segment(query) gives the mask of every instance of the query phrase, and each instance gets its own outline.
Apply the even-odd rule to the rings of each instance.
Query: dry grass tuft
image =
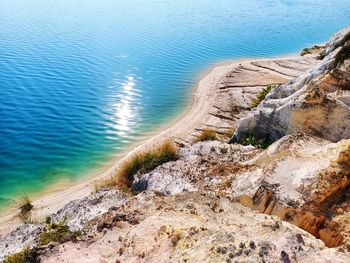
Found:
[[[140,173],[141,174],[149,172],[154,169],[158,166],[164,163],[177,160],[179,158],[178,153],[178,149],[174,142],[170,140],[166,140],[160,144],[152,149],[151,150],[139,153],[133,155],[122,163],[113,177],[95,185],[95,191],[102,190],[100,189],[107,188],[116,187],[121,190],[125,192],[130,192],[129,188],[130,188],[136,174]]]
[[[31,212],[34,207],[30,199],[26,193],[19,199],[18,203],[19,203],[18,207],[19,211],[18,217],[24,222],[28,222],[26,221],[30,220]]]
[[[234,134],[236,130],[235,126],[234,128],[233,128],[229,130],[225,133],[225,138],[230,138],[228,139],[232,138],[232,137]]]
[[[198,136],[195,141],[196,142],[200,142],[212,140],[216,140],[217,138],[217,132],[215,130],[207,128],[206,128],[204,129],[203,129],[201,133]]]

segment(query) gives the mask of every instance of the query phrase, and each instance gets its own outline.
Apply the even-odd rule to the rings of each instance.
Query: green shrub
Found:
[[[48,230],[38,235],[37,239],[38,245],[42,245],[41,246],[49,244],[51,242],[63,243],[65,242],[72,241],[76,240],[77,237],[81,235],[81,233],[79,232],[72,232],[69,228],[65,223],[65,219],[56,224],[52,223],[48,224]]]
[[[258,94],[252,101],[252,107],[254,108],[258,106],[265,98],[276,86],[276,84],[271,84],[269,85],[261,91]]]
[[[3,263],[34,263],[38,262],[37,257],[38,259],[38,255],[37,253],[34,249],[26,248],[21,251],[12,255],[8,256],[4,259]]]
[[[250,131],[244,139],[242,144],[245,145],[251,145],[258,148],[262,149],[266,149],[270,144],[270,142],[268,138],[257,138],[253,135],[252,131],[251,133]]]
[[[201,141],[202,143],[203,141],[216,140],[217,138],[217,132],[215,130],[207,128],[203,129],[201,133],[198,136],[195,141],[197,142]]]

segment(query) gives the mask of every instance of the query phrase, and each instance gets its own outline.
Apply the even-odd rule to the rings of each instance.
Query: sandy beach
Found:
[[[204,127],[211,127],[222,133],[233,128],[235,124],[243,113],[249,110],[249,106],[241,106],[237,104],[249,105],[251,99],[260,90],[267,85],[273,83],[283,83],[300,75],[312,65],[316,63],[313,57],[301,57],[296,55],[286,57],[267,59],[248,59],[225,61],[213,66],[200,75],[200,79],[193,89],[192,97],[186,110],[175,119],[152,133],[148,134],[116,157],[113,166],[97,174],[85,177],[85,181],[72,185],[54,186],[44,194],[35,198],[33,203],[34,207],[33,220],[42,221],[46,216],[55,212],[71,201],[85,197],[92,192],[96,182],[106,179],[113,175],[119,164],[136,152],[146,150],[164,140],[170,138],[180,143],[190,143],[198,132]],[[15,208],[11,208],[7,211],[2,213],[0,220],[0,233],[6,233],[13,229],[21,223],[16,217],[17,212]],[[232,100],[240,111],[232,115]]]

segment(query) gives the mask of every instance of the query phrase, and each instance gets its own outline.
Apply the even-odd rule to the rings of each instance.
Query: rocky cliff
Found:
[[[335,142],[350,137],[350,26],[334,35],[332,39],[326,44],[324,49],[320,55],[320,60],[318,64],[311,68],[299,77],[290,81],[289,83],[280,85],[272,91],[260,105],[240,121],[231,142],[240,142],[244,139],[248,132],[252,132],[256,137],[266,138],[273,142],[286,135],[301,131]]]

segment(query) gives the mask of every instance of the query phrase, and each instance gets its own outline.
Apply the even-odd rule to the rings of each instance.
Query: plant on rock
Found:
[[[244,139],[242,143],[244,145],[251,145],[261,149],[265,149],[270,145],[270,141],[267,137],[259,138],[255,137],[253,133],[252,132],[248,132],[247,136]]]
[[[258,106],[265,98],[277,85],[278,84],[271,84],[269,85],[261,91],[258,94],[252,101],[252,107],[254,108]]]
[[[201,142],[205,141],[216,140],[217,138],[217,132],[215,130],[207,128],[204,128],[200,134],[198,136],[195,141],[197,142],[201,141]]]

